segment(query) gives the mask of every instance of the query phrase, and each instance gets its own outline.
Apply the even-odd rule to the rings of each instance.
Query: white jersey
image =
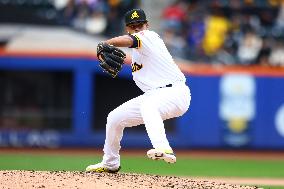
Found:
[[[132,71],[133,79],[138,87],[144,92],[148,90],[153,89],[160,87],[163,87],[169,84],[173,84],[177,82],[185,82],[185,77],[178,67],[174,62],[172,57],[168,51],[163,41],[158,34],[152,31],[147,30],[143,30],[143,31],[130,35],[134,42],[133,46],[132,61]]]

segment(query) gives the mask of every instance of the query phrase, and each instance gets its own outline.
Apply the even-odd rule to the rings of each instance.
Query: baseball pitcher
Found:
[[[125,53],[117,47],[127,47],[132,48],[132,71],[133,79],[138,87],[145,93],[124,103],[110,112],[107,118],[106,131],[106,137],[104,147],[104,154],[102,162],[87,167],[85,171],[117,173],[120,169],[120,158],[119,151],[121,147],[120,142],[122,138],[124,128],[145,124],[146,130],[151,142],[153,148],[146,153],[148,157],[155,160],[163,160],[168,163],[176,163],[176,157],[167,139],[164,126],[163,120],[181,116],[188,110],[191,98],[189,87],[185,84],[186,78],[174,62],[163,41],[158,34],[153,31],[148,30],[149,25],[144,12],[142,9],[135,9],[128,11],[125,15],[125,22],[128,35],[115,37],[103,42],[98,45],[97,54],[102,69],[113,77],[116,77],[124,63]]]

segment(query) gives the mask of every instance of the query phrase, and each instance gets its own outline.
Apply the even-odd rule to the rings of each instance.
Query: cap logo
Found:
[[[138,18],[139,18],[139,16],[137,12],[135,11],[134,11],[131,16],[131,19]]]

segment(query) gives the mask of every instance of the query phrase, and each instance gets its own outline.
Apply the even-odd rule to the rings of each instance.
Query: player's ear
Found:
[[[131,34],[127,26],[125,26],[125,31],[127,34]]]
[[[146,25],[146,27],[149,28],[149,25],[147,20]]]

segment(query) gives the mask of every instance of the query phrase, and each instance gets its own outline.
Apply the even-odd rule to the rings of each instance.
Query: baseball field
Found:
[[[98,150],[76,150],[72,149],[54,150],[40,150],[28,149],[24,150],[14,149],[0,149],[0,185],[4,188],[89,188],[91,184],[93,188],[264,188],[279,189],[284,188],[284,152],[279,152],[219,151],[176,151],[178,160],[176,164],[166,164],[165,162],[155,161],[147,159],[143,150],[137,151],[121,151],[121,163],[122,169],[120,173],[114,175],[110,174],[85,173],[84,170],[87,165],[101,161],[102,152]]]

